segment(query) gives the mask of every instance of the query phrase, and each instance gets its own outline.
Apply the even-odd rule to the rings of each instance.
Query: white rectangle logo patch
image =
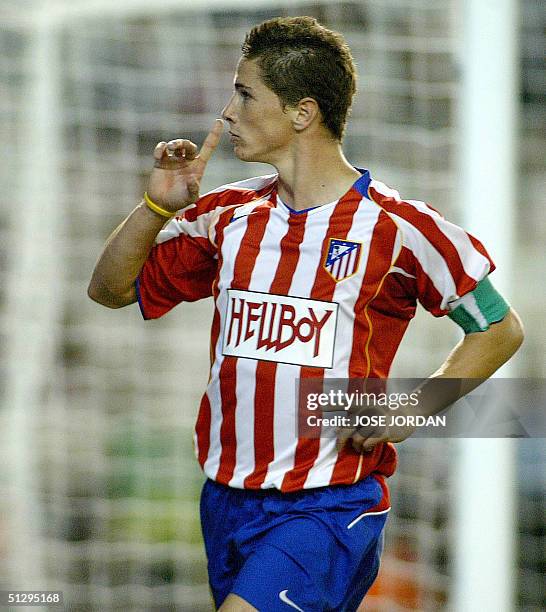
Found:
[[[332,368],[338,309],[338,303],[258,292],[228,289],[228,300],[223,339],[223,355],[314,367]]]

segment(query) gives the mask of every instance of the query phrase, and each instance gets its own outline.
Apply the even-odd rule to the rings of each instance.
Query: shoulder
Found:
[[[368,190],[368,197],[384,211],[398,227],[402,235],[403,241],[405,245],[429,244],[440,250],[450,249],[452,245],[456,244],[465,249],[471,248],[471,239],[463,229],[447,220],[435,209],[425,202],[418,200],[401,198],[399,192],[379,181],[371,180]]]
[[[369,183],[367,196],[387,213],[399,216],[410,222],[426,221],[427,217],[438,220],[443,219],[442,215],[435,209],[425,202],[418,200],[402,198],[398,191],[377,180],[373,179]]]
[[[195,204],[184,210],[184,217],[190,221],[194,220],[200,215],[213,213],[217,215],[224,209],[246,204],[254,200],[262,198],[273,190],[277,181],[277,174],[272,174],[247,179],[226,184],[208,192],[199,198]]]
[[[202,238],[215,244],[215,229],[221,217],[225,216],[226,211],[230,211],[265,197],[274,190],[277,180],[277,174],[272,174],[248,179],[223,185],[201,196],[196,203],[185,208],[181,216],[177,216],[168,223],[158,235],[156,242],[161,243],[185,234],[195,238]]]
[[[494,270],[494,265],[482,243],[459,226],[447,220],[436,210],[423,201],[403,199],[397,191],[378,181],[371,180],[368,190],[368,197],[385,211],[397,226],[401,234],[402,248],[401,252],[406,258],[417,259],[425,272],[430,276],[442,274],[448,269],[453,278],[463,279],[465,284],[458,286],[458,295],[463,295],[474,282]]]

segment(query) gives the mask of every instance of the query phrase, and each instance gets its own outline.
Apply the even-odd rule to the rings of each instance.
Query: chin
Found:
[[[251,162],[260,161],[256,159],[255,160],[255,156],[241,148],[235,147],[234,152],[235,155],[239,160],[247,162]]]
[[[240,160],[245,162],[264,163],[272,163],[266,158],[268,157],[264,153],[260,154],[259,153],[246,150],[244,147],[240,147],[236,146],[234,149],[234,153],[236,157]]]
[[[244,161],[250,161],[244,153],[245,152],[239,151],[238,152],[235,148],[234,153],[235,155],[239,160]]]

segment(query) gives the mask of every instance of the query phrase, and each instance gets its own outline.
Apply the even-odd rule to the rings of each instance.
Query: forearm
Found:
[[[474,389],[487,379],[508,360],[517,351],[523,340],[523,327],[517,314],[512,308],[503,320],[494,324],[485,332],[468,334],[459,342],[439,369],[421,386],[420,407],[423,415],[434,415],[453,403]]]
[[[88,289],[88,294],[94,301],[111,308],[118,308],[136,301],[135,281],[146,260],[157,235],[167,220],[151,210],[142,202],[133,211],[114,231],[108,239],[95,267]]]
[[[148,182],[149,206],[143,201],[110,236],[96,265],[88,289],[88,296],[103,305],[112,308],[120,308],[137,300],[135,282],[148,256],[157,235],[164,225],[168,216],[196,202],[199,196],[200,183],[207,163],[218,144],[223,130],[222,120],[216,120],[214,126],[207,136],[199,152],[195,144],[185,139],[177,139],[157,144],[154,151],[154,166]]]

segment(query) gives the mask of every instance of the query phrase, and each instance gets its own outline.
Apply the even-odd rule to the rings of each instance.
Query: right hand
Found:
[[[217,119],[213,127],[207,136],[199,152],[196,145],[189,140],[179,139],[158,143],[154,151],[155,164],[149,179],[147,191],[148,195],[152,201],[162,208],[173,213],[195,202],[199,196],[200,185],[207,163],[218,145],[223,129],[223,120]]]

